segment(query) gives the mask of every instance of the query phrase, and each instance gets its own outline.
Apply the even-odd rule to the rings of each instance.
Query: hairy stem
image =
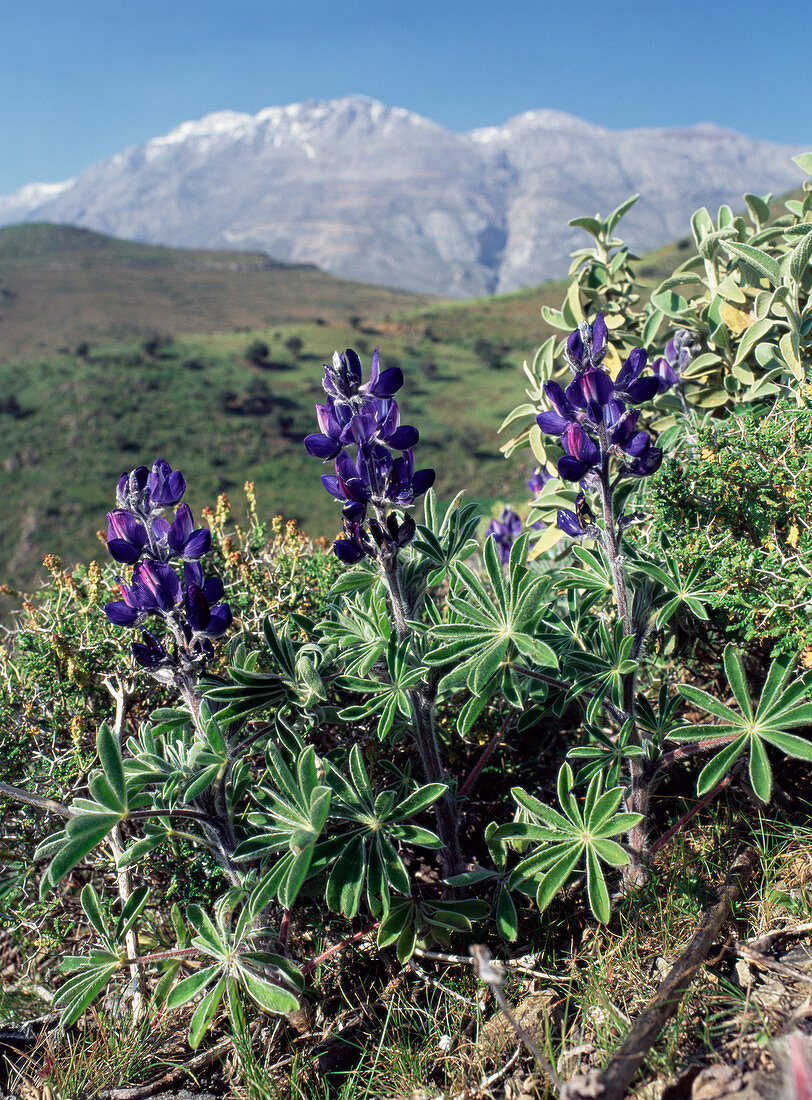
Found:
[[[431,671],[421,686],[408,692],[414,721],[414,735],[423,770],[425,780],[430,783],[447,783],[438,744],[435,720],[435,705],[439,675]],[[434,805],[438,834],[444,845],[441,854],[444,876],[453,875],[462,862],[459,844],[459,825],[457,803],[449,789]],[[391,557],[381,563],[383,577],[387,587],[398,639],[403,641],[411,632],[408,622],[415,612],[404,594],[397,557]]]
[[[614,511],[613,493],[609,476],[609,449],[605,426],[600,427],[601,469],[599,485],[604,519],[603,546],[610,566],[616,603],[625,637],[635,637],[636,630],[632,615],[628,588]],[[627,841],[631,854],[630,862],[623,868],[623,883],[628,888],[636,888],[648,882],[647,853],[647,833],[650,787],[643,762],[632,758],[629,762],[630,787],[627,802],[627,811],[641,815],[641,821],[628,832]],[[648,734],[634,723],[636,672],[632,671],[623,676],[622,694],[624,711],[632,723],[632,738],[638,745],[649,739]],[[642,642],[642,637],[636,639],[638,653]]]
[[[119,861],[124,852],[124,842],[120,825],[115,825],[108,838],[108,844],[115,863],[118,894],[124,909],[132,893],[132,881],[129,867],[119,867]],[[115,702],[116,711],[112,733],[116,740],[120,751],[125,727],[127,706],[133,686],[127,684],[117,677],[115,683],[105,678],[104,685]],[[129,968],[133,1018],[136,1023],[142,1017],[145,1006],[145,984],[143,970],[139,963],[131,963]],[[125,935],[125,947],[129,957],[138,957],[140,950],[137,928],[135,924]]]

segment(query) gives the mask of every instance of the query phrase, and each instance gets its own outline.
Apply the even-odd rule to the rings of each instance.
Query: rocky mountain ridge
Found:
[[[255,115],[225,110],[182,124],[170,132],[89,167],[74,179],[54,184],[31,184],[0,200],[0,224],[44,220],[71,224],[138,241],[190,247],[260,250],[282,260],[313,263],[332,273],[362,281],[432,294],[467,297],[522,288],[565,273],[570,252],[584,237],[565,223],[573,216],[608,211],[634,191],[643,196],[624,223],[624,235],[636,249],[650,248],[686,234],[689,216],[699,205],[740,204],[743,191],[780,193],[798,185],[803,173],[789,160],[799,149],[758,140],[706,123],[683,129],[610,130],[555,110],[530,110],[501,125],[459,134],[410,111],[361,96],[266,108]]]

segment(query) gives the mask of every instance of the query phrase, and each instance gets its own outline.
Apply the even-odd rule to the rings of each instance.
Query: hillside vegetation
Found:
[[[403,409],[422,432],[421,460],[436,467],[441,495],[462,484],[485,503],[524,499],[524,471],[507,467],[499,453],[498,426],[520,392],[520,364],[549,333],[540,316],[540,305],[560,301],[561,283],[466,303],[435,300],[337,279],[311,267],[281,264],[260,254],[179,250],[126,242],[65,226],[33,225],[0,229],[0,419],[4,441],[0,477],[5,522],[0,530],[0,581],[16,586],[34,585],[45,553],[57,553],[67,563],[103,551],[94,534],[103,524],[120,471],[161,456],[195,472],[193,507],[197,511],[225,491],[239,500],[245,476],[255,480],[260,512],[297,519],[312,536],[335,534],[340,510],[321,490],[319,464],[303,452],[302,437],[315,429],[313,405],[321,396],[321,365],[338,348],[353,345],[366,360],[378,344],[385,364],[398,363],[406,372]],[[648,267],[652,280],[673,261],[676,246],[653,254]]]

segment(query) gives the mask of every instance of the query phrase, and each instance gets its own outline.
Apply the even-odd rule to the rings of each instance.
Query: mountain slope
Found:
[[[299,322],[339,323],[349,330],[351,316],[386,315],[422,304],[426,298],[339,279],[313,267],[276,262],[262,253],[182,250],[118,240],[87,230],[66,226],[35,224],[0,228],[0,353],[4,359],[114,338],[142,339],[152,334],[212,333]]]
[[[624,223],[624,232],[635,249],[658,246],[682,232],[696,206],[740,201],[742,192],[785,191],[796,185],[802,174],[788,159],[795,150],[704,124],[685,129],[612,131],[555,111],[529,111],[500,126],[458,134],[416,114],[360,96],[268,108],[253,116],[229,111],[209,115],[95,165],[64,184],[32,185],[0,200],[0,224],[44,219],[83,226],[121,237],[186,247],[260,250],[286,261],[312,263],[348,278],[430,294],[465,297],[528,286],[564,273],[577,236],[565,226],[568,218],[600,209],[605,213],[636,190],[644,196]]]

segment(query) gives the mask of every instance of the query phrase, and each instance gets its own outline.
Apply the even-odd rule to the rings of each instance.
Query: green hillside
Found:
[[[499,455],[498,425],[522,393],[521,363],[547,335],[539,314],[541,303],[559,304],[562,284],[468,302],[437,301],[336,279],[310,267],[279,264],[259,254],[186,251],[134,244],[67,227],[38,225],[0,229],[0,394],[2,525],[0,529],[0,583],[33,585],[44,553],[57,553],[67,562],[104,553],[95,535],[112,503],[119,472],[161,456],[188,472],[190,505],[197,511],[225,490],[239,507],[244,479],[254,479],[262,512],[296,518],[312,536],[334,534],[339,525],[339,507],[320,487],[321,464],[304,453],[302,438],[315,428],[313,404],[321,399],[321,365],[337,347],[354,346],[366,361],[379,343],[384,364],[399,363],[408,377],[400,401],[405,420],[420,427],[419,463],[436,467],[441,496],[465,486],[483,501],[522,500],[527,472]],[[652,277],[672,260],[675,247],[652,259]],[[248,352],[257,340],[269,347],[263,361]]]

